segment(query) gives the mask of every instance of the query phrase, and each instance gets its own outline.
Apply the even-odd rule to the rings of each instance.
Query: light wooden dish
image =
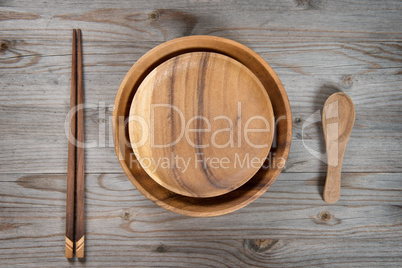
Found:
[[[211,197],[224,194],[238,188],[250,179],[259,170],[270,150],[274,132],[274,122],[272,106],[264,87],[255,75],[247,68],[239,62],[221,54],[209,52],[193,52],[180,55],[168,60],[155,68],[143,81],[136,93],[130,109],[129,130],[131,144],[136,157],[149,176],[162,186],[173,192],[190,197]]]
[[[263,194],[275,180],[282,170],[289,152],[292,134],[292,120],[290,106],[286,93],[278,77],[268,64],[256,53],[250,49],[234,41],[222,38],[210,36],[190,36],[176,39],[157,46],[137,61],[127,74],[120,86],[116,96],[112,119],[115,147],[121,166],[132,183],[148,198],[160,206],[177,213],[192,216],[202,217],[222,215],[244,207]],[[136,164],[136,158],[129,141],[129,128],[127,124],[131,106],[135,93],[147,76],[158,66],[172,58],[189,52],[212,52],[224,55],[237,61],[250,70],[258,79],[266,91],[271,102],[275,119],[276,136],[270,151],[270,168],[263,167],[268,165],[268,161],[261,167],[255,175],[240,187],[225,194],[213,197],[199,198],[181,195],[169,190],[153,180],[141,166]]]

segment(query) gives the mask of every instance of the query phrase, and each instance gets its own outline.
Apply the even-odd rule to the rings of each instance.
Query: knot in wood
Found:
[[[327,221],[331,220],[331,216],[330,212],[326,211],[323,211],[320,215],[320,219],[323,221]]]
[[[164,247],[162,246],[164,245],[161,245],[157,247],[157,252],[161,252],[160,253],[165,251]]]
[[[9,43],[7,42],[3,42],[5,41],[1,42],[0,47],[0,52],[5,52],[9,47]]]
[[[153,11],[149,13],[148,16],[149,19],[154,21],[158,19],[159,17],[159,13],[157,11]]]
[[[295,124],[298,125],[300,125],[302,123],[302,119],[300,118],[296,118],[295,120]]]

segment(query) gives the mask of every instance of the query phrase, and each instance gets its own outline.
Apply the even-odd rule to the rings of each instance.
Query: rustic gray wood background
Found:
[[[0,0],[0,266],[106,266],[243,267],[266,266],[270,267],[303,266],[402,266],[402,144],[402,1],[340,1],[306,0],[264,1],[102,1],[40,1]],[[229,215],[211,218],[190,218],[164,210],[142,196],[125,176],[116,158],[111,138],[110,119],[114,98],[119,85],[129,68],[147,51],[165,41],[184,36],[199,34],[226,37],[242,43],[258,52],[276,71],[286,89],[291,103],[293,119],[293,141],[285,170],[265,194],[249,206]],[[64,257],[65,204],[67,150],[65,121],[69,106],[71,51],[71,31],[74,27],[83,29],[85,102],[93,106],[85,111],[86,142],[93,142],[93,148],[86,149],[86,261],[67,261]],[[344,161],[341,200],[329,206],[322,199],[326,166],[306,150],[304,144],[321,153],[325,152],[321,123],[312,124],[302,131],[304,121],[321,107],[328,96],[338,90],[347,93],[355,103],[356,120]]]

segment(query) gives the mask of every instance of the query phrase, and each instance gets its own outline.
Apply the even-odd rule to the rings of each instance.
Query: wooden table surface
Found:
[[[342,1],[314,0],[258,1],[74,1],[40,1],[0,0],[0,266],[104,266],[220,267],[289,266],[402,266],[402,51],[402,1]],[[293,139],[289,157],[284,171],[269,190],[249,206],[228,215],[210,218],[194,218],[178,215],[160,208],[137,191],[122,171],[113,148],[110,122],[115,94],[127,71],[144,53],[167,40],[197,34],[220,36],[235,40],[255,50],[271,65],[283,83],[290,99],[293,119]],[[85,137],[91,148],[86,149],[86,257],[84,261],[67,261],[64,257],[65,207],[67,158],[66,117],[69,107],[71,52],[71,32],[72,28],[82,28],[83,37],[85,102],[89,106],[85,111]],[[347,93],[355,103],[356,119],[344,160],[341,198],[336,204],[328,205],[321,199],[326,169],[325,163],[313,156],[306,148],[325,154],[321,122],[306,125],[307,118],[321,109],[327,97],[338,90]]]

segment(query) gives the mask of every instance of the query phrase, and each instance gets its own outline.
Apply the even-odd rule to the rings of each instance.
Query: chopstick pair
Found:
[[[81,29],[73,30],[72,55],[71,82],[70,103],[70,122],[68,150],[67,183],[66,216],[65,251],[66,258],[73,258],[74,242],[75,239],[75,253],[77,258],[84,258],[84,241],[85,237],[84,222],[84,132],[83,103],[83,83],[82,60],[82,50]]]

